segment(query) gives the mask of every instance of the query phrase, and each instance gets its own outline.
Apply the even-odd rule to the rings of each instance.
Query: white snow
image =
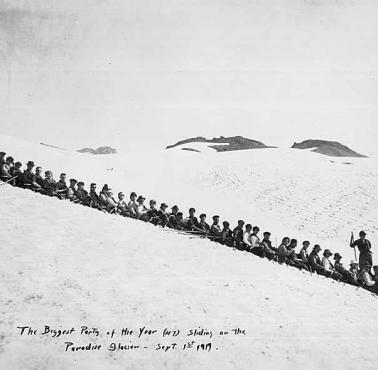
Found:
[[[6,185],[0,187],[2,210],[0,216],[1,282],[0,305],[1,311],[0,368],[9,369],[252,369],[349,369],[356,368],[375,369],[377,364],[378,322],[377,297],[364,290],[275,264],[246,253],[235,251],[203,239],[194,239],[141,222],[111,215]],[[350,165],[311,153],[287,149],[272,149],[230,152],[211,155],[180,151],[126,155],[87,156],[32,144],[1,136],[0,148],[24,163],[29,159],[54,172],[56,179],[61,171],[86,182],[108,183],[115,191],[136,192],[172,205],[177,204],[184,210],[193,205],[198,212],[217,213],[234,225],[239,217],[270,231],[279,240],[286,235],[319,244],[343,255],[345,265],[352,256],[348,243],[351,231],[366,230],[374,248],[377,244],[376,208],[377,202],[377,168],[375,159],[352,159]],[[244,328],[247,336],[215,337],[212,342],[220,349],[204,353],[192,351],[161,352],[150,349],[141,352],[123,351],[116,352],[64,353],[64,339],[52,339],[45,336],[20,337],[17,326],[30,325],[40,329],[44,324],[60,329],[83,325],[102,329],[147,326],[161,330],[165,327],[187,329],[200,326],[212,330]],[[104,331],[95,342],[110,343]],[[151,337],[143,342],[153,348],[158,340]],[[78,336],[72,341],[83,342]]]

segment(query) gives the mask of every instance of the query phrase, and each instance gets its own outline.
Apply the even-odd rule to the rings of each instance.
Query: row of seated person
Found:
[[[96,183],[91,183],[89,193],[85,188],[84,182],[70,179],[68,185],[66,181],[66,173],[61,173],[58,181],[53,180],[53,173],[49,170],[44,172],[44,179],[42,175],[42,168],[37,166],[34,174],[34,162],[28,161],[25,172],[21,172],[22,163],[16,162],[13,166],[13,157],[8,157],[2,164],[1,179],[15,186],[26,188],[42,194],[56,197],[111,213],[142,220],[151,223],[176,230],[207,237],[211,240],[235,249],[252,253],[260,257],[290,266],[302,269],[354,285],[364,285],[370,288],[376,288],[375,277],[378,277],[377,270],[374,276],[370,272],[372,266],[360,266],[352,260],[349,270],[343,267],[341,262],[342,256],[336,252],[334,256],[334,263],[329,259],[333,254],[329,249],[324,250],[322,259],[319,255],[321,248],[317,243],[309,254],[310,241],[304,241],[298,254],[296,251],[298,240],[284,237],[281,244],[277,247],[273,247],[270,239],[271,233],[267,231],[263,233],[263,239],[259,237],[260,227],[245,224],[244,220],[240,220],[235,228],[231,230],[229,221],[223,221],[221,227],[219,215],[213,215],[211,226],[206,222],[207,214],[201,214],[197,220],[195,208],[190,208],[186,218],[175,204],[168,213],[168,205],[163,202],[157,210],[155,200],[149,200],[149,208],[145,204],[146,198],[131,191],[129,201],[125,201],[125,196],[122,192],[118,192],[118,199],[114,198],[112,191],[106,183],[98,195]]]

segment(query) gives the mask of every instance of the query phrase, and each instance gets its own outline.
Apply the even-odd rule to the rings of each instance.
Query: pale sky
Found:
[[[378,0],[140,0],[136,1],[100,0],[0,0],[0,133],[69,148],[88,146],[111,145],[120,150],[162,147],[192,136],[226,136],[241,135],[273,145],[290,146],[292,142],[310,138],[337,140],[365,154],[377,153],[378,113]]]

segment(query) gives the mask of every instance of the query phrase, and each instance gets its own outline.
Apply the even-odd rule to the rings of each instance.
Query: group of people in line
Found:
[[[207,223],[207,215],[203,213],[197,219],[195,208],[190,208],[186,217],[180,211],[178,206],[174,205],[168,213],[168,204],[162,203],[157,209],[157,201],[150,199],[148,208],[145,204],[146,198],[132,191],[127,201],[123,192],[119,192],[116,199],[106,183],[98,194],[96,183],[91,183],[89,193],[85,188],[84,182],[71,178],[67,184],[67,177],[65,173],[61,173],[58,181],[54,181],[53,174],[50,170],[45,171],[42,178],[43,169],[32,161],[26,162],[26,169],[22,172],[22,162],[17,162],[10,156],[6,157],[6,153],[0,151],[1,180],[14,186],[29,189],[39,193],[77,203],[106,212],[142,220],[153,224],[187,233],[198,235],[232,248],[252,253],[260,257],[318,274],[340,281],[354,285],[361,286],[378,293],[378,266],[373,266],[371,244],[364,231],[360,231],[358,240],[350,242],[350,247],[359,249],[360,254],[359,262],[351,261],[349,269],[344,267],[341,261],[343,257],[338,253],[333,254],[329,249],[325,249],[321,255],[322,250],[319,244],[315,244],[310,252],[310,241],[303,241],[302,246],[298,252],[298,241],[285,236],[278,247],[273,247],[270,239],[271,233],[267,231],[262,233],[262,239],[259,235],[260,231],[259,227],[245,224],[244,220],[239,220],[237,225],[234,229],[230,229],[230,223],[224,220],[221,225],[219,215],[213,215],[211,225]]]

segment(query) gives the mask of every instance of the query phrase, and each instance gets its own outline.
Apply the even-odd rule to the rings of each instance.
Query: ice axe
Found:
[[[351,234],[350,245],[351,247],[354,242],[354,235],[352,231]],[[354,249],[355,259],[357,262],[357,257],[356,248],[354,245]]]

